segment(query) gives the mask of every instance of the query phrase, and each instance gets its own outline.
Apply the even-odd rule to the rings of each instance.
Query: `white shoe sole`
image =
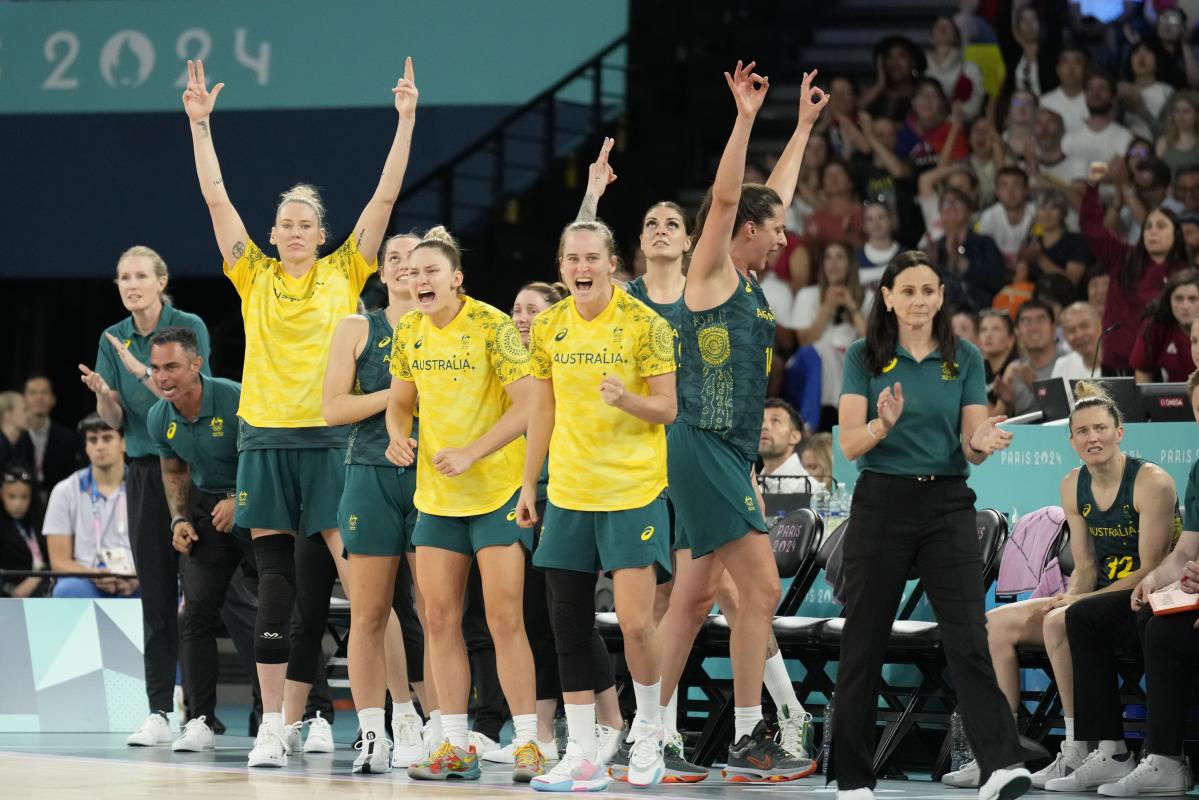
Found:
[[[216,750],[214,745],[198,745],[188,744],[180,746],[177,742],[172,745],[172,752],[204,752]]]
[[[326,744],[321,742],[310,746],[310,743],[306,741],[303,747],[303,752],[306,754],[327,754],[335,752],[335,746],[331,743]]]
[[[996,792],[986,797],[980,796],[979,800],[1013,800],[1027,793],[1032,787],[1031,777],[1025,775],[1018,775],[1013,777],[1005,783],[997,788]]]
[[[287,755],[278,758],[272,757],[264,757],[257,759],[249,758],[246,765],[251,768],[282,768],[287,766]]]

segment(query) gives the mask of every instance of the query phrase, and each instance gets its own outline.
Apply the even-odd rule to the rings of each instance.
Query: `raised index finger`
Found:
[[[411,56],[409,56],[405,59],[404,78],[409,81],[414,82],[414,73],[413,62]]]

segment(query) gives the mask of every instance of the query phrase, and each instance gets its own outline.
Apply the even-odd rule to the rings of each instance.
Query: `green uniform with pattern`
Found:
[[[1127,454],[1124,469],[1114,502],[1106,509],[1100,509],[1093,496],[1092,479],[1086,464],[1079,468],[1076,492],[1077,507],[1084,520],[1095,551],[1098,572],[1096,589],[1101,589],[1139,569],[1141,564],[1138,551],[1140,518],[1134,503],[1134,490],[1136,477],[1143,465],[1149,462]],[[1177,539],[1183,527],[1176,500],[1173,539]]]
[[[356,555],[397,556],[412,550],[411,537],[417,515],[413,502],[416,486],[416,466],[397,467],[385,457],[390,438],[386,428],[384,412],[351,425],[345,457],[345,482],[338,508],[338,525],[346,552]],[[365,314],[368,325],[367,340],[356,362],[355,393],[364,395],[388,389],[391,385],[390,362],[393,328],[386,317],[386,308]],[[411,438],[418,438],[417,422],[414,417]]]
[[[700,557],[754,530],[764,533],[767,529],[762,510],[757,505],[751,474],[758,448],[767,383],[773,354],[775,318],[758,283],[739,275],[738,285],[730,297],[713,309],[693,311],[683,306],[679,331],[677,387],[678,416],[668,435],[668,468],[671,499],[675,509],[676,547],[690,546],[693,557]]]

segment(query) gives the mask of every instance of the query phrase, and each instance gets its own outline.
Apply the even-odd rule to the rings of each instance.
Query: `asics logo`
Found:
[[[261,634],[261,638],[272,640],[279,640],[283,638],[282,634],[277,632],[265,632]]]
[[[416,339],[413,345],[414,349],[420,349],[423,343],[423,337]]]
[[[562,341],[566,336],[568,332],[568,329],[562,329],[555,335],[554,340],[557,341]]]
[[[512,522],[510,521],[515,521],[517,517],[517,513],[515,509],[511,509],[506,516],[507,521]]]
[[[654,526],[647,526],[640,535],[641,541],[649,541],[654,534]]]
[[[756,767],[763,770],[767,770],[771,769],[773,763],[771,757],[767,755],[766,757],[747,756],[747,761]]]

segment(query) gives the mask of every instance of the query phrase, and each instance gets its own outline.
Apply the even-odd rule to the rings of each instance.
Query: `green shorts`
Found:
[[[382,556],[399,556],[413,549],[411,541],[417,513],[412,501],[416,486],[416,469],[412,468],[350,464],[345,467],[345,483],[338,509],[338,525],[345,550],[353,555]]]
[[[664,494],[645,506],[637,509],[613,511],[582,511],[563,509],[547,502],[540,540],[533,559],[534,567],[567,570],[593,574],[602,570],[606,574],[622,569],[656,565],[659,584],[670,580],[672,572],[670,548],[670,521]]]
[[[345,477],[345,450],[340,448],[298,449],[247,449],[240,453],[237,474],[237,503],[234,520],[236,525],[249,529],[268,529],[303,533],[309,536],[319,535],[321,531],[338,527],[337,512]]]
[[[713,433],[677,422],[670,429],[667,452],[669,489],[676,513],[676,549],[690,548],[693,558],[699,558],[753,531],[764,533],[768,530],[762,511],[758,506],[751,476],[752,465],[731,445]]]
[[[493,546],[507,546],[517,542],[521,543],[527,552],[533,552],[533,530],[519,527],[516,522],[516,505],[519,495],[519,489],[506,503],[494,511],[483,514],[460,517],[440,516],[422,512],[418,513],[411,543],[416,547],[434,547],[453,551],[469,556],[486,547]]]

